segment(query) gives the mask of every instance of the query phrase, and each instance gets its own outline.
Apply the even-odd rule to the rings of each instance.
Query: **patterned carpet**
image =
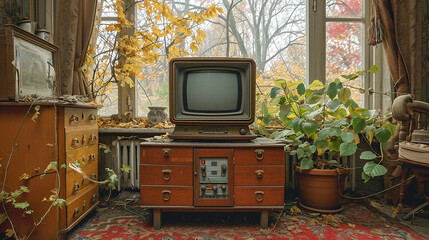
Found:
[[[126,209],[122,206],[116,205],[100,208],[70,233],[68,239],[161,239],[167,240],[176,239],[205,239],[209,240],[228,239],[351,239],[429,239],[415,232],[397,221],[379,213],[375,210],[362,204],[354,203],[345,203],[344,211],[339,214],[333,215],[310,214],[305,212],[293,215],[283,213],[274,230],[266,230],[258,228],[259,214],[255,213],[162,213],[162,230],[152,230],[151,215],[149,210],[142,209],[137,206],[130,207]],[[270,213],[271,229],[275,224],[281,211],[275,211]],[[126,210],[137,211],[138,215],[134,214]]]

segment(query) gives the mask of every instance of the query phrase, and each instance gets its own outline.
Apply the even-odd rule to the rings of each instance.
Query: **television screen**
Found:
[[[185,112],[189,114],[209,113],[238,114],[242,114],[242,98],[243,86],[241,74],[239,71],[220,69],[210,69],[208,70],[197,70],[185,71],[183,79],[183,103]]]

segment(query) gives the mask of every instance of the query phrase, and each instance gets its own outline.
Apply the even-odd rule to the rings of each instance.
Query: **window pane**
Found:
[[[358,70],[362,70],[362,51],[363,47],[362,40],[362,35],[363,23],[332,22],[328,22],[326,26],[326,76],[327,82],[333,81],[334,79],[338,78],[342,81],[346,80],[339,75],[344,75],[354,73]],[[359,78],[351,82],[346,83],[354,88],[362,88],[362,79]],[[359,104],[361,104],[362,97],[359,91],[352,91],[352,98]]]
[[[333,17],[352,18],[357,18],[362,17],[362,0],[326,0],[326,16],[329,17]]]

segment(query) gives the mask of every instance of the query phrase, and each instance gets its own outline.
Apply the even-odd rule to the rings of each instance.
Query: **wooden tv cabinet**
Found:
[[[261,228],[268,228],[268,210],[273,209],[282,209],[284,204],[285,166],[285,160],[284,145],[265,138],[260,138],[247,142],[175,142],[171,141],[165,142],[141,142],[140,181],[140,201],[144,207],[153,209],[153,229],[161,229],[161,212],[166,211],[201,211],[205,212],[254,211],[261,213]]]

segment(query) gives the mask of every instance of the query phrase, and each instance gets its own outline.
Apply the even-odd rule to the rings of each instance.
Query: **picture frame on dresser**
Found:
[[[0,77],[0,101],[13,101],[17,102],[25,100],[29,98],[33,99],[42,98],[52,98],[57,96],[57,89],[56,72],[59,72],[58,57],[58,47],[43,39],[14,25],[5,25],[4,29],[0,33],[0,71],[2,74]]]

